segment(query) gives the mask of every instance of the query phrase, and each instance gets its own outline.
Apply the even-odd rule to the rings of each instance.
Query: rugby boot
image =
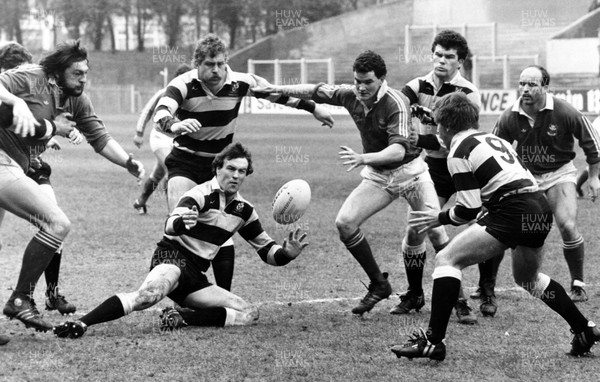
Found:
[[[399,315],[403,314],[407,314],[413,309],[418,313],[425,304],[425,300],[423,292],[417,294],[411,291],[409,291],[404,294],[399,296],[401,302],[390,310],[390,314],[395,314]]]
[[[597,342],[600,341],[600,332],[593,322],[589,321],[588,326],[585,330],[579,333],[573,333],[574,337],[571,343],[572,346],[570,352],[566,354],[579,357],[583,356],[590,352],[591,347]]]
[[[404,357],[412,360],[414,358],[428,358],[433,360],[442,361],[445,359],[446,353],[446,347],[443,341],[437,344],[432,344],[428,339],[423,329],[421,328],[412,334],[409,339],[408,342],[403,345],[396,345],[391,348],[391,351],[399,358]]]
[[[458,299],[455,305],[456,314],[458,319],[459,323],[467,325],[473,325],[477,323],[477,319],[476,315],[472,312],[472,308],[468,304],[467,299]]]
[[[575,285],[575,282],[572,284],[570,292],[570,297],[573,302],[583,302],[588,301],[588,297],[586,292],[584,288],[583,289],[584,284],[583,283],[578,281],[577,284],[581,284],[579,285]]]
[[[47,298],[45,303],[47,311],[57,310],[61,315],[70,314],[76,312],[76,306],[66,300],[64,296],[57,292],[55,293],[51,293],[47,294]]]
[[[368,287],[367,286],[368,291],[364,298],[360,301],[358,305],[351,310],[353,314],[362,314],[370,311],[380,300],[386,299],[390,296],[392,292],[392,288],[388,280],[388,273],[384,272],[383,274],[384,280],[382,281],[371,281]]]
[[[478,287],[475,292],[472,293],[469,297],[472,299],[481,299],[482,297],[482,288],[480,287]]]
[[[134,202],[133,207],[133,208],[137,210],[138,214],[142,215],[147,214],[147,207],[145,204],[141,204],[137,198]]]
[[[183,318],[178,310],[173,307],[168,307],[163,309],[160,315],[160,329],[163,331],[168,330],[172,330],[188,326],[188,325]]]
[[[480,310],[483,316],[490,317],[494,317],[497,311],[497,307],[496,298],[494,295],[484,295],[482,299],[482,302],[480,306]]]
[[[57,337],[62,338],[67,338],[74,339],[79,338],[83,336],[87,330],[87,325],[78,320],[76,321],[69,321],[62,323],[58,325],[53,328],[53,332]]]
[[[3,313],[10,319],[17,319],[24,323],[27,328],[33,327],[37,331],[45,332],[52,329],[52,325],[43,320],[42,316],[39,312],[33,299],[25,295],[17,294],[9,299],[9,301],[4,305]]]

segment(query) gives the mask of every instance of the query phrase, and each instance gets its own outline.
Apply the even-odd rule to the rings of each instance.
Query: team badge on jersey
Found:
[[[557,134],[557,126],[552,124],[548,126],[548,130],[547,134],[550,136],[556,136]]]

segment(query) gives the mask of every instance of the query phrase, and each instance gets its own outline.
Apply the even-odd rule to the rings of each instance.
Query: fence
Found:
[[[322,73],[325,68],[327,81],[330,85],[335,83],[335,74],[333,60],[332,58],[324,59],[306,59],[290,59],[258,60],[248,59],[248,72],[253,73],[265,78],[276,85],[285,85],[316,82],[320,82],[324,77]],[[317,64],[312,66],[312,70],[308,71],[308,64]],[[298,64],[300,76],[298,79]],[[257,69],[257,65],[262,67]],[[326,65],[324,68],[322,64]]]
[[[140,112],[146,103],[158,89],[146,87],[138,87],[132,85],[94,85],[86,88],[86,92],[92,101],[95,110],[100,118],[107,115],[118,114],[136,114]]]

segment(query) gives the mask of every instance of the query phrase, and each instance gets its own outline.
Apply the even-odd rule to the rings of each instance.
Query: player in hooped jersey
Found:
[[[173,79],[168,86],[156,109],[154,120],[164,132],[175,135],[173,149],[164,162],[168,171],[168,184],[167,189],[169,206],[175,205],[183,193],[195,186],[211,179],[211,164],[214,157],[218,153],[232,141],[236,129],[239,110],[243,96],[265,97],[254,93],[251,89],[258,86],[269,86],[268,81],[254,74],[235,72],[227,65],[228,51],[223,41],[216,35],[210,34],[198,42],[194,54],[193,65],[196,69]],[[233,275],[235,257],[233,241],[229,240],[223,246],[213,261],[213,268],[220,279],[218,284],[226,289],[230,289]],[[328,126],[332,126],[334,121],[329,111],[314,102],[279,96],[268,96],[267,100],[310,112],[314,117]]]
[[[575,156],[574,145],[575,137],[585,154],[590,176],[589,187],[591,197],[594,201],[600,192],[600,132],[594,128],[588,119],[567,102],[549,94],[550,75],[543,67],[534,65],[526,68],[521,72],[519,83],[520,96],[511,109],[506,110],[499,118],[494,129],[494,134],[510,142],[517,142],[516,150],[526,166],[534,175],[541,189],[545,193],[552,208],[556,222],[562,238],[563,255],[567,263],[571,278],[571,298],[576,302],[587,301],[588,297],[584,288],[584,239],[577,227],[577,204],[576,181],[577,170],[572,162]],[[495,278],[495,273],[489,276]]]
[[[441,98],[436,105],[434,116],[438,124],[438,133],[445,144],[450,150],[448,157],[448,168],[456,185],[457,197],[455,206],[443,211],[433,208],[426,212],[414,211],[410,224],[421,232],[446,224],[461,225],[475,219],[483,205],[489,210],[486,214],[455,237],[436,257],[431,314],[427,332],[421,329],[414,333],[406,344],[393,346],[391,350],[399,357],[416,358],[428,358],[442,361],[446,356],[445,336],[449,319],[460,288],[463,268],[481,262],[508,248],[512,249],[513,275],[517,284],[542,301],[566,320],[574,334],[570,354],[576,356],[585,355],[600,337],[600,330],[580,312],[561,285],[539,271],[543,255],[543,245],[552,225],[552,210],[543,193],[539,191],[534,177],[525,167],[509,143],[494,135],[478,131],[478,108],[461,93],[452,93]]]
[[[183,326],[187,324],[201,326],[252,325],[259,317],[258,308],[236,295],[220,287],[209,283],[204,273],[221,246],[237,232],[253,247],[264,262],[274,266],[282,266],[297,258],[308,243],[304,241],[306,233],[300,234],[300,230],[293,231],[280,247],[263,229],[254,207],[238,193],[246,177],[253,172],[251,153],[239,143],[232,143],[213,159],[214,178],[193,188],[184,194],[166,221],[165,232],[152,257],[150,271],[138,291],[113,295],[79,320],[62,323],[54,328],[54,332],[58,337],[79,338],[86,332],[88,326],[117,319],[132,312],[146,309],[154,305],[167,296],[182,307],[192,308],[190,310],[182,309],[180,313],[174,309],[167,309],[163,315],[163,325],[170,328]]]
[[[415,78],[407,83],[402,92],[410,101],[413,116],[419,117],[421,123],[418,129],[414,125],[411,134],[411,143],[426,150],[425,160],[438,197],[440,207],[444,206],[456,191],[446,164],[448,149],[440,144],[437,134],[437,126],[429,114],[434,107],[436,100],[445,95],[454,92],[463,92],[476,105],[480,106],[480,94],[477,88],[460,74],[460,70],[469,52],[468,44],[465,38],[455,31],[443,30],[434,37],[431,48],[433,60],[433,70],[424,76]],[[390,311],[394,314],[406,314],[425,305],[425,300],[422,285],[422,279],[426,256],[425,243],[415,247],[403,242],[402,251],[408,282],[408,291],[400,296],[400,303]],[[461,289],[460,297],[455,307],[459,323],[473,324],[478,321]],[[443,226],[428,231],[428,235],[436,253],[445,247],[450,240]]]

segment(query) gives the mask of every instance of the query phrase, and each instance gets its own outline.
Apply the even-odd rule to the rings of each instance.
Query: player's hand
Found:
[[[142,179],[145,173],[144,167],[142,163],[139,161],[133,159],[133,154],[129,152],[129,157],[126,163],[126,167],[129,173],[136,177],[140,180]]]
[[[24,100],[18,99],[13,106],[13,125],[15,126],[14,133],[23,137],[31,136],[35,135],[35,127],[41,125],[36,120],[28,106]]]
[[[339,146],[343,150],[339,152],[340,158],[343,162],[344,165],[350,165],[346,172],[348,172],[361,165],[364,165],[364,159],[362,155],[355,152],[350,148],[346,146]]]
[[[195,205],[190,209],[189,209],[181,215],[183,222],[187,229],[190,229],[194,227],[197,223],[198,215],[199,215],[197,207]]]
[[[39,170],[42,166],[42,164],[41,160],[39,156],[34,156],[30,157],[30,168],[35,171],[35,170]]]
[[[315,111],[314,109],[313,115],[318,121],[322,122],[322,125],[331,128],[333,127],[335,121],[329,110],[323,106],[318,104],[315,105]]]
[[[190,118],[182,121],[179,121],[171,125],[171,130],[174,134],[181,135],[192,133],[199,131],[202,126],[199,121],[195,119]]]
[[[68,138],[75,127],[76,123],[72,120],[72,116],[69,112],[65,112],[55,116],[54,123],[56,127],[56,135],[62,136]]]
[[[440,210],[432,205],[426,202],[426,206],[430,209],[423,211],[411,211],[410,214],[411,216],[408,221],[410,227],[416,229],[418,234],[420,234],[434,228],[441,226],[438,216],[439,216]]]
[[[78,145],[82,143],[84,139],[83,135],[81,133],[78,129],[74,128],[71,132],[68,137],[71,144]]]
[[[433,117],[433,113],[432,110],[426,107],[419,105],[412,105],[411,108],[411,112],[412,116],[417,118],[424,124],[434,125],[436,124]]]
[[[590,177],[588,181],[589,194],[593,203],[597,199],[600,193],[600,179],[596,176],[594,180]]]
[[[46,147],[50,149],[57,150],[57,151],[62,149],[62,147],[58,141],[54,138],[52,138],[47,142]]]
[[[134,145],[138,148],[141,148],[143,144],[144,141],[143,136],[140,136],[136,134],[133,139],[133,141]]]
[[[408,139],[410,144],[414,146],[417,146],[417,144],[419,137],[419,131],[418,127],[414,124],[411,124],[409,131],[409,134]]]
[[[305,232],[301,234],[301,230],[298,228],[294,231],[290,231],[288,239],[284,240],[282,247],[285,252],[287,257],[291,259],[295,259],[309,243],[304,241],[308,234]]]

